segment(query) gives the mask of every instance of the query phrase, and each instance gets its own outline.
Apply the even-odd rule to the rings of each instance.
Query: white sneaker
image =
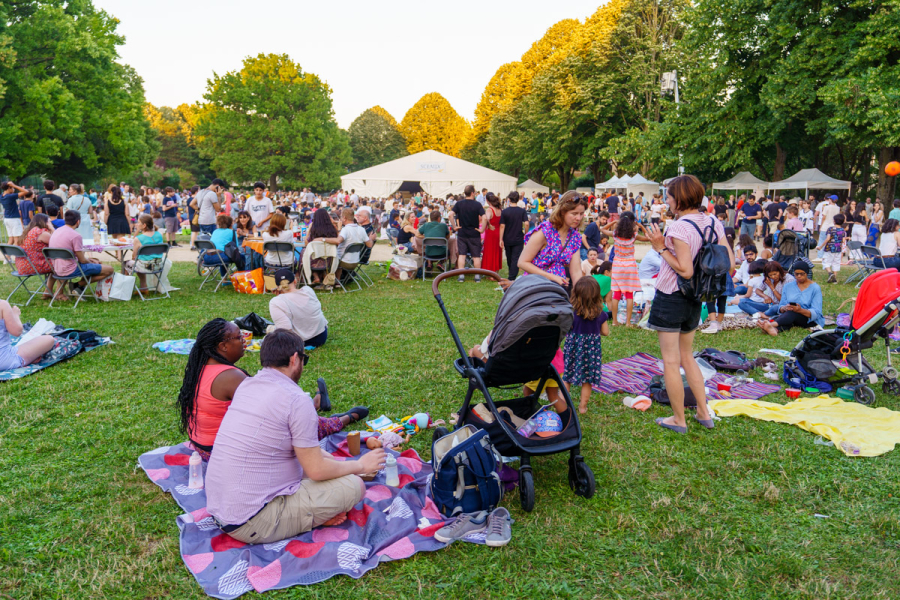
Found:
[[[701,330],[701,333],[708,334],[713,334],[718,333],[720,329],[720,325],[718,321],[711,321],[709,325],[705,329]]]

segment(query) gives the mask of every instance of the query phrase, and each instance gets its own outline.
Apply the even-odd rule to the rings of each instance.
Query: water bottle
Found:
[[[385,467],[386,485],[396,487],[399,485],[399,478],[397,462],[396,458],[392,455],[388,454],[385,461]]]
[[[194,451],[189,460],[189,488],[196,489],[202,489],[204,485],[202,469],[202,460],[198,452]]]
[[[101,245],[108,245],[108,232],[106,223],[101,221],[99,228],[100,232],[100,241]]]

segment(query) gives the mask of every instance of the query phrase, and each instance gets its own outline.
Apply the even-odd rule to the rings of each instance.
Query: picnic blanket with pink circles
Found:
[[[341,573],[357,579],[383,562],[407,558],[418,552],[439,550],[447,545],[433,538],[434,532],[447,524],[429,495],[430,463],[424,463],[413,448],[396,454],[399,469],[400,487],[385,486],[383,473],[367,484],[365,498],[349,512],[347,521],[339,526],[321,527],[290,539],[268,544],[246,544],[233,538],[218,528],[208,512],[205,490],[188,488],[188,461],[193,449],[188,442],[155,449],[140,456],[139,463],[150,479],[165,491],[170,493],[185,513],[176,518],[180,534],[180,551],[185,564],[206,593],[215,598],[232,599],[252,590],[261,591],[318,583]],[[344,432],[324,438],[319,444],[338,459],[350,458]],[[464,541],[484,544],[483,534],[473,534]]]

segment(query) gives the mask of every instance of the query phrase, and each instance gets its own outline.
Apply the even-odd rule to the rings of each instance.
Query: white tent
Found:
[[[659,185],[657,182],[648,180],[640,174],[637,174],[631,177],[626,187],[628,194],[633,194],[636,198],[642,191],[645,199],[650,199],[652,195],[659,192]]]
[[[549,187],[540,184],[530,179],[517,186],[517,191],[522,195],[529,195],[533,192],[540,192],[543,194],[549,193]]]
[[[778,190],[782,189],[795,190],[851,190],[851,182],[835,179],[814,168],[802,170],[784,180],[768,183],[768,190]]]
[[[605,182],[595,185],[596,189],[615,189],[620,186],[618,185],[620,180],[618,176],[615,175]]]
[[[757,197],[761,197],[765,195],[769,183],[759,179],[749,172],[745,171],[738,173],[730,179],[724,182],[713,183],[712,190],[733,190],[750,191]]]
[[[516,188],[517,178],[433,150],[428,150],[401,158],[342,176],[341,185],[343,189],[355,189],[358,195],[376,198],[384,198],[396,192],[404,182],[417,182],[425,192],[435,197],[441,197],[451,193],[456,194],[463,193],[465,186],[471,184],[479,191],[485,188],[503,198]]]

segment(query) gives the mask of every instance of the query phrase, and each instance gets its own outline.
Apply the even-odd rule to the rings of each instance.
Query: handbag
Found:
[[[134,290],[135,276],[124,275],[120,273],[114,273],[108,296],[111,299],[123,301],[130,301]]]
[[[245,267],[244,257],[240,252],[236,242],[236,234],[232,229],[233,236],[231,241],[224,246],[223,252],[230,261],[235,264],[236,269],[239,271],[243,271]]]

